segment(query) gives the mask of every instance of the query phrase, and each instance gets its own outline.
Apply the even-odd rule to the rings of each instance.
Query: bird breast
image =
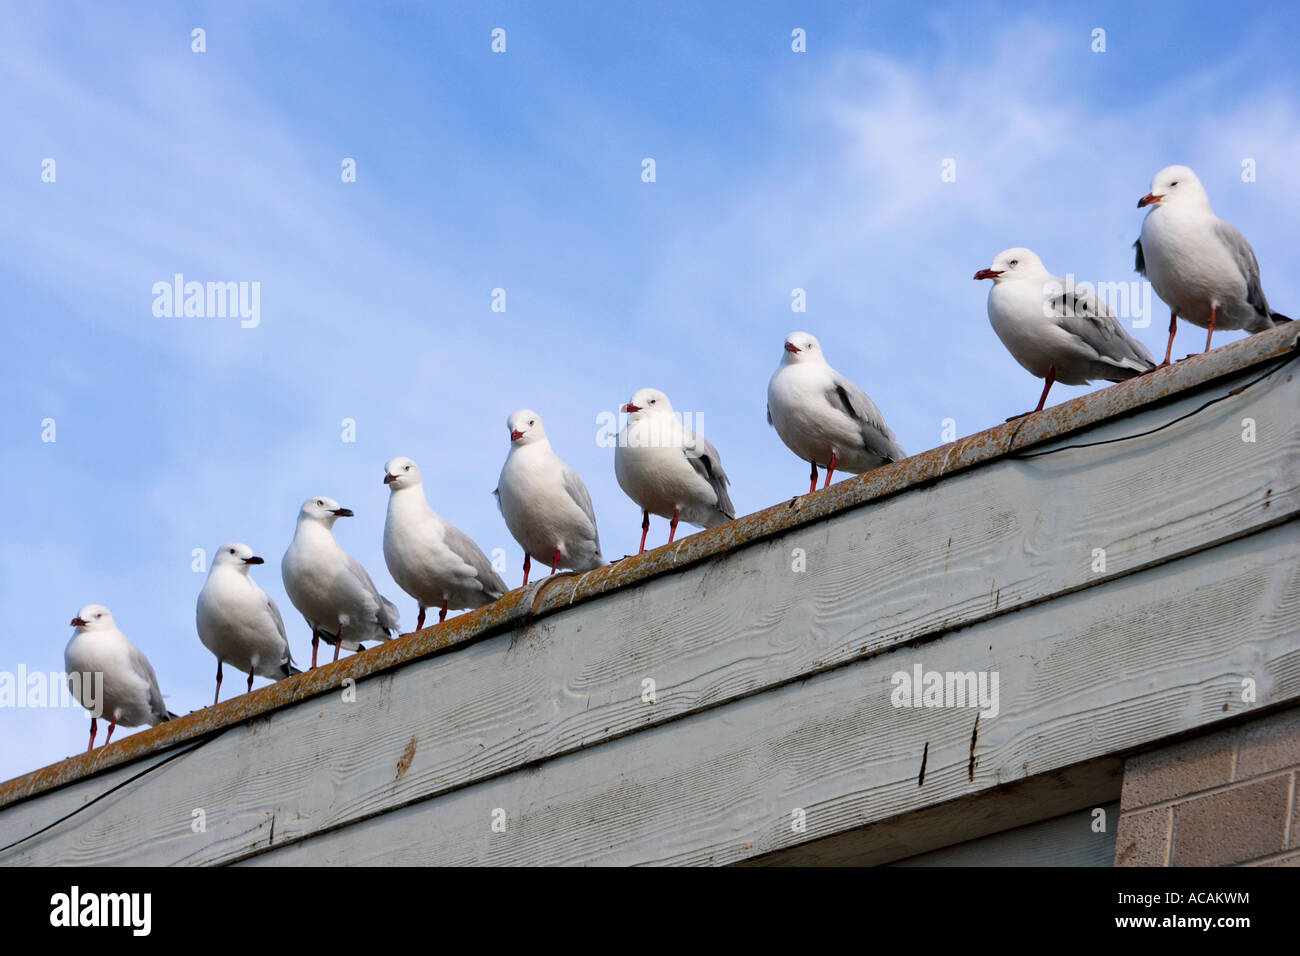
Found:
[[[1217,239],[1215,232],[1219,221],[1213,213],[1191,207],[1172,206],[1154,210],[1143,222],[1141,241],[1147,276],[1157,295],[1183,319],[1203,327],[1207,326],[1212,305],[1223,306],[1245,301],[1245,282],[1236,263],[1225,245]],[[1215,320],[1221,327],[1235,327],[1221,311]]]
[[[697,473],[686,457],[684,448],[685,434],[677,422],[666,423],[643,419],[628,425],[620,439],[615,456],[616,477],[623,491],[642,508],[656,514],[671,518],[674,509],[689,506],[714,506],[717,497],[709,483]]]

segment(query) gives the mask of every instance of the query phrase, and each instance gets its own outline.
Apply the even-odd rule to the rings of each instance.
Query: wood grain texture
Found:
[[[1290,524],[1112,582],[1107,602],[1085,590],[918,645],[842,668],[383,815],[254,857],[254,864],[396,863],[401,864],[724,864],[871,823],[1005,783],[1123,751],[1242,713],[1242,678],[1257,680],[1261,707],[1300,697],[1300,540]],[[973,712],[951,708],[902,710],[891,707],[889,677],[919,659],[927,668],[993,670],[1000,672],[1002,714],[981,724],[974,782],[967,775]],[[917,771],[924,743],[929,742],[929,769],[924,787],[917,787]],[[507,833],[493,833],[488,827],[495,807],[507,811]],[[791,832],[793,809],[807,812],[807,832]]]
[[[1142,578],[1162,564],[1287,520],[1300,510],[1300,432],[1294,415],[1300,383],[1280,376],[1153,436],[1025,461],[1005,459],[722,555],[718,558],[537,620],[496,637],[359,682],[355,704],[329,693],[245,723],[37,838],[0,855],[0,862],[225,862],[288,840],[292,841],[439,796],[439,803],[507,774],[539,772],[561,759],[716,709],[728,712],[754,695],[806,688],[811,677],[913,652],[958,628],[971,629],[1047,606],[1078,590],[1085,603],[1107,604],[1129,578]],[[0,811],[0,846],[41,827],[139,768],[133,764]],[[1200,392],[1068,439],[1093,441],[1154,427],[1204,402]],[[1257,442],[1242,443],[1240,419],[1256,418]],[[657,682],[657,703],[640,700],[645,677]],[[1091,570],[1095,547],[1107,549],[1106,573]],[[207,832],[191,832],[193,810],[207,812]],[[804,550],[807,571],[791,571],[795,548]],[[939,764],[932,744],[927,789]],[[956,670],[939,658],[927,667]]]

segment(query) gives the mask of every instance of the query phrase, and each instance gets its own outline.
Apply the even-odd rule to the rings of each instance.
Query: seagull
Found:
[[[231,543],[222,546],[217,552],[197,601],[196,620],[200,640],[218,659],[214,707],[219,700],[223,663],[229,663],[238,670],[248,673],[247,689],[251,692],[255,675],[279,680],[302,672],[293,663],[281,613],[274,602],[250,576],[251,567],[265,563],[245,543]]]
[[[384,480],[391,490],[384,531],[383,550],[389,572],[400,587],[417,600],[419,608],[416,631],[424,627],[426,607],[440,607],[439,622],[444,621],[449,607],[455,609],[477,608],[495,601],[506,593],[507,587],[478,546],[460,530],[444,521],[427,503],[419,467],[410,458],[398,457],[387,462]]]
[[[976,280],[993,279],[987,303],[989,321],[1006,348],[1028,372],[1046,381],[1035,411],[1041,411],[1054,381],[1080,386],[1094,380],[1123,381],[1151,370],[1156,366],[1149,350],[1125,331],[1105,301],[1086,288],[1076,288],[1050,273],[1032,250],[1017,247],[999,253],[990,268],[981,269],[973,275]]]
[[[82,608],[70,622],[75,630],[65,650],[65,666],[72,694],[91,714],[90,740],[87,752],[93,750],[97,729],[96,716],[110,715],[110,722],[104,745],[108,746],[115,726],[135,727],[146,724],[156,726],[177,716],[166,709],[155,672],[145,655],[118,630],[109,609],[96,603]]]
[[[326,496],[307,499],[300,509],[295,534],[281,564],[283,583],[290,599],[312,628],[312,668],[316,667],[319,638],[334,645],[334,661],[338,659],[340,645],[352,650],[364,650],[363,642],[369,640],[389,641],[398,625],[398,608],[380,594],[362,565],[338,544],[332,529],[337,518],[354,516],[352,512]]]
[[[1170,363],[1178,317],[1208,330],[1205,351],[1209,352],[1215,328],[1258,332],[1292,320],[1271,310],[1262,290],[1258,262],[1251,246],[1238,230],[1215,215],[1204,187],[1190,167],[1175,165],[1159,171],[1153,179],[1150,192],[1137,201],[1138,208],[1151,206],[1136,243],[1135,271],[1148,277],[1156,293],[1171,309],[1168,345],[1162,366]]]
[[[594,510],[587,488],[577,474],[555,454],[549,442],[540,416],[529,410],[518,410],[510,416],[507,423],[511,438],[511,447],[494,493],[508,529],[524,550],[523,585],[528,583],[531,556],[551,563],[551,574],[561,567],[582,571],[590,570],[608,564],[601,553]]]
[[[811,464],[810,493],[816,490],[818,465],[826,467],[825,488],[837,468],[857,475],[906,456],[876,405],[862,390],[829,365],[816,337],[806,332],[792,332],[785,340],[783,359],[768,384],[767,421],[794,453]]]
[[[644,552],[651,513],[670,520],[669,544],[673,541],[680,518],[694,525],[711,528],[735,519],[735,510],[727,491],[729,480],[722,466],[718,452],[710,442],[684,426],[675,414],[668,398],[661,390],[645,388],[636,392],[620,410],[629,416],[616,444],[615,469],[619,486],[643,511],[642,533],[639,553]]]

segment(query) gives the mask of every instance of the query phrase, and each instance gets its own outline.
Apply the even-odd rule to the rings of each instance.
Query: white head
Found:
[[[246,544],[236,542],[223,545],[219,548],[214,557],[211,566],[213,570],[219,567],[228,567],[248,575],[251,565],[259,565],[264,563],[263,559],[255,555],[252,549]]]
[[[393,491],[422,484],[421,474],[417,465],[412,459],[404,457],[397,457],[387,461],[384,482]]]
[[[79,631],[109,631],[115,629],[115,624],[112,616],[107,607],[96,604],[90,604],[81,608],[70,624]]]
[[[673,411],[671,403],[666,394],[659,390],[651,388],[644,388],[635,392],[621,410],[629,415],[629,421],[638,421],[648,416],[666,414],[671,415]]]
[[[521,409],[510,415],[507,423],[513,446],[520,447],[537,442],[546,441],[546,433],[540,416],[528,409]]]
[[[1138,200],[1137,207],[1168,205],[1175,202],[1195,203],[1210,209],[1209,197],[1196,174],[1187,166],[1175,165],[1164,168],[1153,176],[1150,192]]]
[[[298,521],[318,521],[330,529],[338,517],[350,517],[354,515],[351,510],[340,507],[338,503],[330,498],[321,496],[308,499],[301,507]]]
[[[810,333],[799,331],[789,333],[785,340],[783,362],[789,364],[805,363],[828,364],[822,351],[818,339]]]
[[[1039,278],[1048,272],[1035,252],[1023,247],[1016,247],[1005,250],[997,255],[989,268],[982,269],[975,273],[974,280],[993,279],[995,284],[1027,278]]]

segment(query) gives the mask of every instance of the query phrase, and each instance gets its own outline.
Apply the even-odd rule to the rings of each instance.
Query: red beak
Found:
[[[396,478],[393,474],[386,473],[384,479],[384,484],[389,484],[396,480]]]
[[[1004,270],[994,270],[986,268],[976,272],[973,278],[976,280],[989,279],[1002,275]]]
[[[622,410],[627,413],[632,413],[639,412],[641,409],[641,407],[628,403],[623,406]]]
[[[784,346],[786,351],[793,354],[802,351],[796,346],[790,342],[786,342]]]
[[[70,622],[71,626],[78,627],[83,627],[88,623],[79,617],[75,617]]]
[[[511,442],[516,441],[524,436],[524,432],[517,430],[511,430]]]
[[[1138,200],[1137,204],[1137,208],[1142,208],[1149,205],[1157,204],[1163,199],[1163,195],[1159,196],[1149,193]]]

